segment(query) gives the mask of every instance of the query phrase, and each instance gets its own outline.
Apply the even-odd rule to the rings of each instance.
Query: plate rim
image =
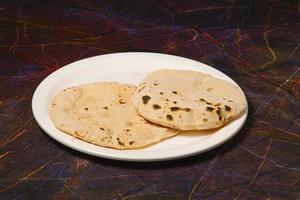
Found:
[[[35,120],[39,126],[48,136],[67,147],[80,152],[102,158],[109,159],[124,161],[144,162],[161,161],[179,159],[189,157],[209,151],[225,143],[235,136],[241,130],[245,123],[248,116],[248,104],[247,99],[245,94],[238,84],[231,78],[221,71],[213,67],[201,62],[192,59],[174,55],[161,53],[143,52],[116,52],[118,53],[113,53],[98,55],[82,59],[76,61],[63,66],[49,74],[39,83],[34,92],[31,103],[33,115]],[[200,150],[170,156],[163,154],[158,157],[149,157],[144,158],[140,156],[130,156],[124,157],[116,155],[108,155],[105,153],[101,153],[88,149],[78,147],[74,144],[70,143],[70,141],[67,141],[60,137],[59,136],[55,137],[55,134],[49,133],[47,129],[44,125],[40,120],[38,116],[38,112],[35,108],[37,98],[41,89],[46,82],[50,80],[62,71],[67,70],[73,66],[81,62],[87,62],[87,60],[101,59],[101,57],[112,56],[125,55],[127,54],[132,55],[137,54],[141,55],[160,56],[172,57],[190,61],[200,64],[217,71],[237,86],[242,92],[245,97],[246,101],[246,110],[237,118],[243,118],[241,125],[231,133],[228,137],[213,144],[208,147],[199,149]],[[96,146],[96,148],[103,149],[107,149],[107,148],[95,145],[82,140],[80,141],[88,145]],[[133,150],[123,150],[109,149],[118,152],[135,151]],[[67,134],[67,135],[75,140],[80,140]]]

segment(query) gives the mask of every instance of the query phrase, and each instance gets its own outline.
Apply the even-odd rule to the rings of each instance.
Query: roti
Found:
[[[176,135],[178,131],[156,125],[147,121],[137,114],[135,107],[132,104],[130,99],[136,89],[135,85],[123,84],[119,84],[115,82],[104,82],[100,83],[95,83],[68,88],[62,91],[55,96],[50,105],[49,112],[51,119],[56,127],[60,130],[84,141],[101,146],[119,149],[132,149],[144,147],[161,141],[172,136]]]
[[[247,107],[246,99],[242,91],[235,85],[226,81],[216,78],[210,75],[198,72],[185,70],[179,70],[161,69],[149,74],[141,83],[138,87],[132,98],[132,102],[137,109],[139,114],[151,122],[176,129],[183,130],[197,130],[218,128],[222,126],[239,115]]]

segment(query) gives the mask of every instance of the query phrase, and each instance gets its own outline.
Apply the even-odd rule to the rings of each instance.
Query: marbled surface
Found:
[[[300,59],[300,3],[296,1],[272,0],[260,1],[246,0],[202,1],[190,0],[182,1],[160,0],[88,0],[47,1],[27,0],[1,0],[0,5],[0,200],[17,199],[118,199],[122,200],[179,199],[300,199]],[[227,143],[212,151],[186,159],[173,161],[152,163],[133,163],[107,160],[86,155],[72,150],[54,141],[41,130],[33,118],[31,108],[31,99],[36,86],[48,75],[55,70],[67,64],[83,58],[108,53],[125,51],[137,51],[160,52],[182,56],[200,61],[215,67],[233,78],[244,89],[249,102],[250,112],[246,124],[237,136]]]

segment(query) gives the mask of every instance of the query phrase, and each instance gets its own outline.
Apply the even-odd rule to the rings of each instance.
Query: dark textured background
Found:
[[[89,0],[49,1],[29,0],[1,0],[0,5],[0,199],[118,199],[122,200],[175,199],[300,199],[300,73],[300,6],[298,1],[256,0],[197,1],[193,0],[180,1],[162,0],[145,1],[137,0]],[[67,64],[86,57],[108,53],[124,51],[142,51],[159,52],[183,56],[203,62],[217,68],[231,77],[242,87],[248,98],[250,110],[248,119],[244,127],[236,137],[224,145],[212,151],[182,160],[154,163],[130,163],[107,160],[82,154],[65,147],[51,139],[39,128],[32,115],[31,108],[31,99],[36,86],[48,75],[55,70]]]

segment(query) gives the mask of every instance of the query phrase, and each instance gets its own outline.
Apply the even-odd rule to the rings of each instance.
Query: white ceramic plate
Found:
[[[222,128],[213,132],[203,131],[196,131],[182,134],[149,147],[137,150],[117,150],[94,145],[75,138],[56,129],[51,120],[48,113],[48,107],[54,95],[63,89],[68,87],[86,83],[106,81],[115,81],[125,83],[137,84],[149,73],[158,69],[163,68],[192,70],[210,74],[216,77],[236,84],[233,80],[221,72],[209,66],[199,62],[181,57],[163,54],[153,53],[115,53],[88,58],[70,64],[57,70],[44,79],[37,88],[33,96],[32,103],[33,114],[40,127],[51,137],[57,141],[71,148],[79,151],[85,153],[100,157],[119,160],[136,161],[151,161],[175,159],[189,156],[207,151],[218,146],[227,141],[239,131],[245,122],[247,115],[247,111],[243,113],[240,117]]]

